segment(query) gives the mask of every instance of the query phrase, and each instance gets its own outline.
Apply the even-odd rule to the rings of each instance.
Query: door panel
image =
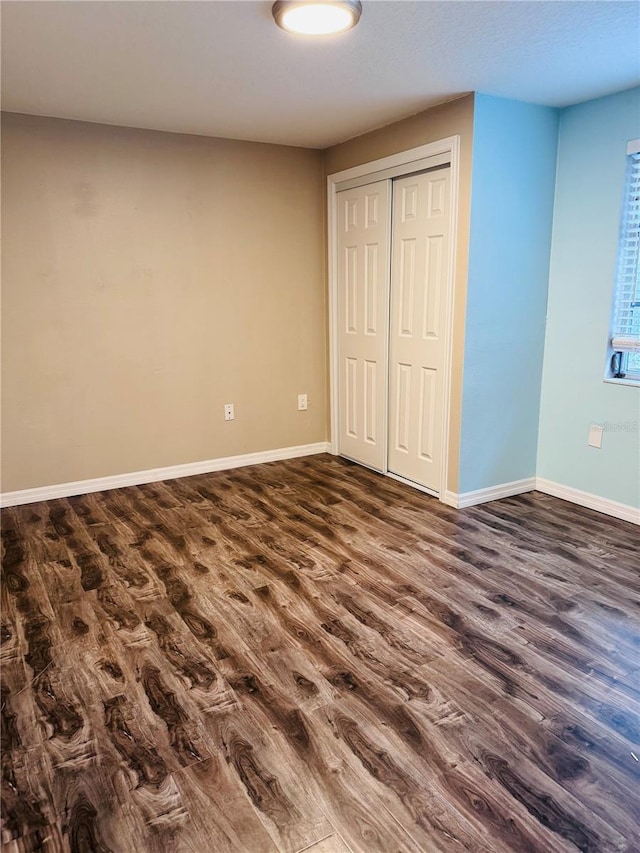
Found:
[[[386,467],[386,432],[389,258],[390,181],[385,180],[337,194],[338,222],[338,365],[339,453],[383,472]]]
[[[389,433],[388,470],[415,482],[436,493],[440,492],[443,432],[444,387],[443,382],[446,274],[449,243],[450,167],[443,168],[393,181],[392,220],[392,245],[389,358]]]

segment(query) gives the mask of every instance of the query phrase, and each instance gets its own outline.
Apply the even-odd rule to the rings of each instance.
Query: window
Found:
[[[640,139],[629,142],[627,149],[627,167],[618,251],[617,265],[608,353],[607,378],[616,379],[640,383],[640,157]]]

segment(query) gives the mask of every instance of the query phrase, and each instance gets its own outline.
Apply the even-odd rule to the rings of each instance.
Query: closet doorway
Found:
[[[338,174],[329,178],[330,203],[332,326],[332,412],[334,452],[440,497],[446,490],[447,445],[449,404],[453,263],[455,224],[455,140],[443,140],[450,145],[449,151],[385,166],[385,161],[378,161],[378,168],[359,175]]]

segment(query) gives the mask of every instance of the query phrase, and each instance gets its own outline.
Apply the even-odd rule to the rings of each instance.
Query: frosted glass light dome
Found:
[[[343,0],[319,2],[312,0],[305,2],[298,0],[277,0],[272,9],[273,16],[278,26],[288,31],[306,35],[326,35],[345,31],[355,26],[360,18],[362,8],[359,0]]]

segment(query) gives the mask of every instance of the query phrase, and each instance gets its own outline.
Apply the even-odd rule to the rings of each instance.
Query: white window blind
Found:
[[[629,143],[627,150],[627,169],[620,235],[611,332],[611,348],[615,351],[634,354],[631,360],[636,361],[636,353],[640,353],[640,162],[640,138]]]

